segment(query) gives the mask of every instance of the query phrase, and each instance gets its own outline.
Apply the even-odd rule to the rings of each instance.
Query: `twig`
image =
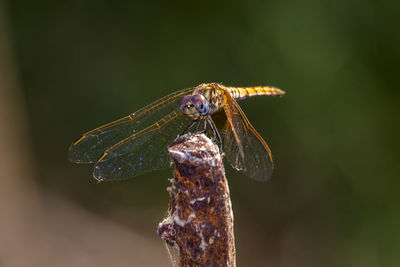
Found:
[[[180,137],[171,144],[168,149],[176,167],[172,181],[172,186],[168,189],[171,199],[169,205],[169,214],[159,226],[158,233],[169,245],[177,245],[179,250],[179,266],[227,266],[232,267],[236,265],[233,225],[233,216],[228,185],[225,176],[222,159],[217,146],[203,134],[188,134]]]

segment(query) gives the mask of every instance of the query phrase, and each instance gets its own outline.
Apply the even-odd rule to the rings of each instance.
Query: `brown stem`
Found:
[[[168,150],[175,164],[174,178],[170,180],[173,186],[168,189],[171,198],[168,216],[159,226],[158,233],[169,245],[177,245],[179,252],[179,266],[235,266],[235,249],[233,227],[233,216],[228,185],[225,175],[222,159],[217,146],[203,134],[189,134],[180,137],[169,146]]]

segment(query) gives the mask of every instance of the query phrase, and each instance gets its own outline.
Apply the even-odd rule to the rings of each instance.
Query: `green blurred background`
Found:
[[[172,170],[153,172],[127,181],[97,184],[92,177],[91,166],[72,165],[67,158],[68,145],[84,132],[126,115],[171,92],[205,82],[218,82],[234,86],[271,85],[284,89],[287,93],[282,99],[259,97],[239,102],[248,118],[269,144],[277,164],[272,179],[264,183],[250,180],[226,165],[234,211],[238,266],[400,266],[399,160],[398,77],[400,57],[400,3],[395,1],[328,0],[280,1],[119,1],[84,1],[15,0],[0,2],[1,99],[1,167],[4,171],[1,180],[0,266],[170,266],[167,253],[155,231],[166,211],[169,198],[166,189]]]

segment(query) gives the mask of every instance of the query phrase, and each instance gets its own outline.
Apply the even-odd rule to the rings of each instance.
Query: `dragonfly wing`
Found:
[[[71,162],[78,163],[95,163],[104,151],[120,141],[138,132],[139,132],[160,119],[170,112],[175,110],[179,110],[180,102],[183,97],[191,92],[195,88],[188,88],[173,93],[162,98],[152,103],[132,114],[118,120],[95,129],[86,133],[74,142],[69,149],[68,155]]]
[[[152,170],[168,168],[170,165],[170,158],[167,151],[167,146],[190,124],[190,120],[179,111],[173,111],[155,123],[139,132],[134,134],[114,145],[104,152],[94,167],[93,173],[95,178],[100,181],[109,180],[120,180],[130,178]]]
[[[225,105],[223,106],[227,119],[226,127],[224,133],[224,149],[227,159],[234,169],[243,171],[249,177],[256,180],[266,180],[271,177],[274,166],[270,149],[263,139],[250,123],[236,101],[227,93],[227,100]]]

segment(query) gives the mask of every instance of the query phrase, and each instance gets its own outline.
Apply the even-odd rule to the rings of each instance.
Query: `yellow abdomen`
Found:
[[[267,86],[247,87],[228,87],[222,86],[222,88],[230,93],[232,97],[236,100],[240,100],[255,96],[263,95],[274,96],[281,96],[285,94],[286,93],[282,90],[274,87]]]

